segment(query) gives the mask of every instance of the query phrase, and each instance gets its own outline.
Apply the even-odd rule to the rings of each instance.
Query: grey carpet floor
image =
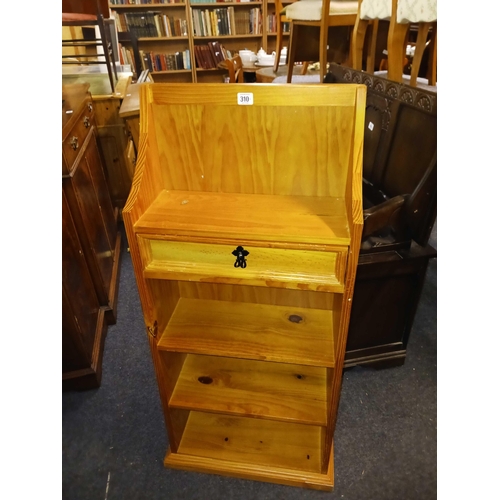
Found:
[[[430,500],[437,497],[437,342],[436,309],[437,258],[430,262],[422,295],[409,341],[407,358],[403,366],[379,371],[359,367],[345,371],[335,437],[335,487],[331,493],[220,476],[167,469],[162,464],[168,443],[136,285],[129,254],[124,250],[120,277],[117,324],[109,327],[104,350],[102,384],[98,389],[83,392],[71,391],[62,394],[62,496],[63,500],[201,499],[260,499]],[[437,245],[435,227],[430,244]]]

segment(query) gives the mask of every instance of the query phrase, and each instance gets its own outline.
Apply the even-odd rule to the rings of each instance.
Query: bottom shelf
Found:
[[[321,473],[321,465],[323,434],[322,427],[238,417],[191,411],[177,453],[173,453],[169,450],[164,461],[165,466],[174,468],[226,475],[243,478],[325,490],[331,490],[333,486],[333,448],[328,469],[325,474]]]

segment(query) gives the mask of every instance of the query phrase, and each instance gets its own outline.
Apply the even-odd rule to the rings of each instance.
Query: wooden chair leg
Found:
[[[388,53],[388,79],[397,82],[402,82],[405,52],[406,51],[405,42],[410,24],[405,24],[397,23],[394,14],[390,22],[387,47]]]
[[[277,12],[277,35],[276,50],[276,54],[274,66],[274,70],[275,74],[278,71],[279,67],[281,53],[283,42],[283,24],[281,21],[281,17]]]
[[[293,70],[295,60],[296,50],[298,39],[297,35],[299,30],[298,30],[296,25],[295,28],[292,21],[291,26],[289,41],[288,58],[287,79],[287,83],[291,83],[292,80]]]
[[[412,63],[411,75],[410,82],[410,86],[417,87],[417,79],[423,55],[426,45],[427,37],[430,26],[430,23],[423,22],[418,24],[418,31],[415,50]]]
[[[319,59],[320,65],[320,82],[323,82],[324,78],[326,74],[327,61],[328,31],[328,26],[322,27],[320,29],[320,36],[319,45],[320,55]]]
[[[306,61],[302,63],[301,75],[306,75],[308,69],[309,63],[310,62]]]
[[[111,87],[111,93],[115,93],[115,85],[112,72],[110,59],[108,42],[106,33],[106,29],[102,15],[98,15],[98,24],[106,64],[110,83]],[[113,57],[113,65],[116,75],[116,69]]]
[[[353,69],[358,70],[362,70],[362,59],[364,43],[367,29],[370,21],[361,19],[358,16],[355,23],[353,32],[351,52],[352,54],[352,65]]]
[[[428,84],[435,86],[437,81],[437,22],[435,23],[431,23],[432,28],[430,41],[429,48],[429,54],[428,67],[427,74]]]
[[[369,42],[369,46],[368,50],[367,59],[366,71],[371,74],[373,74],[375,69],[375,62],[377,41],[379,25],[379,21],[380,20],[376,19],[372,21],[372,29],[371,36]]]

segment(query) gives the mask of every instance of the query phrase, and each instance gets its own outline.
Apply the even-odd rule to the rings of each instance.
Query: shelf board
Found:
[[[157,345],[159,350],[278,362],[323,367],[334,367],[333,325],[337,325],[338,321],[332,317],[339,314],[338,309],[333,311],[237,302],[193,299],[180,298],[172,316]],[[290,317],[300,322],[291,321]]]
[[[111,4],[110,2],[109,6],[111,10],[118,9],[116,10],[127,9],[133,9],[146,10],[150,11],[154,9],[160,8],[185,7],[186,3],[167,3],[161,4],[163,3],[137,4],[139,5],[129,4],[125,5],[121,4]]]
[[[153,75],[165,75],[174,74],[187,73],[191,73],[191,70],[189,69],[186,69],[182,70],[178,70],[158,71],[154,71],[150,73]]]
[[[305,366],[189,354],[185,360],[169,403],[170,407],[184,409],[205,411],[323,426],[327,425],[327,401],[326,368]]]
[[[174,41],[185,40],[189,40],[188,36],[173,36],[171,37],[142,37],[138,38],[139,43],[140,42],[147,42],[166,41]]]
[[[140,233],[210,236],[230,239],[293,243],[306,243],[312,245],[337,245],[346,246],[351,242],[344,199],[331,197],[248,194],[163,190],[134,226],[135,232]]]
[[[325,474],[315,473],[307,473],[303,471],[280,468],[272,466],[262,466],[235,462],[231,462],[224,460],[172,453],[169,447],[164,462],[164,466],[175,469],[193,471],[204,473],[213,474],[285,485],[325,491],[332,491],[334,483],[333,470],[333,444],[328,469]]]
[[[209,36],[211,35],[203,36],[195,36],[194,35],[193,40],[198,41],[200,41],[212,39],[232,39],[255,38],[260,38],[264,35],[260,34],[236,34],[234,35],[217,35]]]
[[[291,470],[299,470],[304,473],[321,474],[322,442],[322,427],[238,417],[191,411],[176,454],[246,464],[251,466],[280,468]],[[168,456],[165,462],[168,465]]]

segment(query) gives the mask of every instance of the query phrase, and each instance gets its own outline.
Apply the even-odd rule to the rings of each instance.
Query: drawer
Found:
[[[343,292],[347,249],[343,247],[315,249],[303,248],[280,248],[261,246],[253,241],[241,245],[237,242],[224,244],[205,242],[178,241],[146,237],[138,234],[138,241],[141,254],[144,274],[148,278],[223,283],[333,292]],[[237,257],[232,253],[237,251],[237,247],[242,247],[247,253],[244,264],[237,264]]]
[[[94,122],[94,112],[93,105],[90,99],[85,102],[83,110],[77,119],[72,129],[63,142],[62,147],[64,156],[69,173],[72,171],[74,163],[79,154],[87,136]]]

